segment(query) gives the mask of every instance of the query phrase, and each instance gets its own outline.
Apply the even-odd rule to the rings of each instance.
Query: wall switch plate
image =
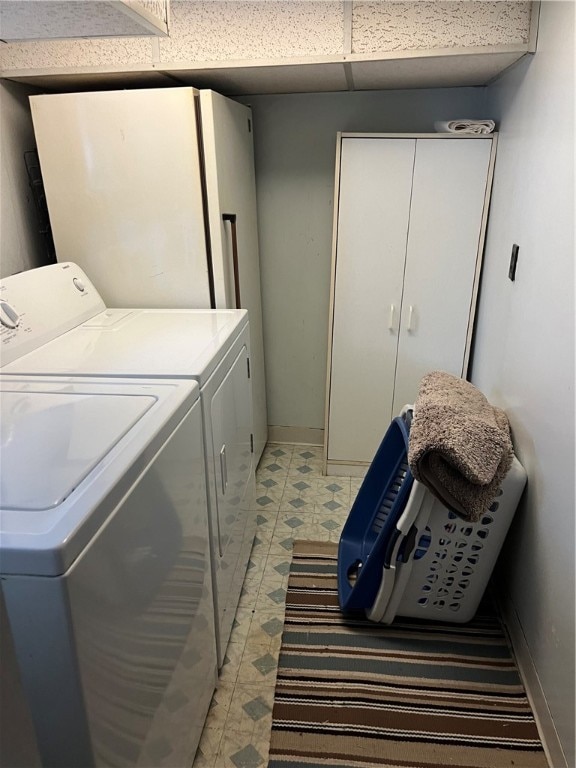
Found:
[[[508,277],[511,281],[515,281],[516,270],[518,258],[519,247],[517,244],[513,244],[509,267]]]

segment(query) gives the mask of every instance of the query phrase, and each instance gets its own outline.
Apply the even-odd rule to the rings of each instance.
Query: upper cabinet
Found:
[[[488,83],[519,58],[534,51],[539,3],[502,0],[397,1],[331,0],[225,1],[215,0],[171,0],[167,38],[107,38],[0,43],[0,67],[2,76],[55,90],[83,90],[90,87],[146,86],[152,84],[182,84],[213,88],[226,95],[482,85]],[[82,7],[129,5],[88,0]],[[69,0],[54,5],[76,6]],[[130,6],[151,4],[133,0]]]
[[[0,38],[4,41],[23,41],[52,39],[161,35],[168,35],[168,0],[85,0],[0,0]]]

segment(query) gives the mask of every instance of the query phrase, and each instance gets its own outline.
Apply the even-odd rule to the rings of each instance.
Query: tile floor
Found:
[[[294,538],[337,541],[361,482],[359,478],[324,477],[321,473],[322,448],[314,446],[269,444],[263,453],[256,475],[256,501],[258,509],[258,528],[233,630],[219,682],[203,732],[193,768],[256,768],[267,765],[276,672],[282,633],[286,591]]]

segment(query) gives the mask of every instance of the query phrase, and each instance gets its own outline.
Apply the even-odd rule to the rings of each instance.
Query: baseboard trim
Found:
[[[317,446],[322,446],[324,441],[324,430],[320,428],[282,426],[268,425],[268,442],[278,443],[299,444],[305,444]]]
[[[499,595],[498,601],[503,622],[508,633],[524,686],[535,717],[537,727],[543,744],[547,759],[551,768],[570,768],[557,733],[524,633],[518,615],[510,598],[506,595]]]
[[[369,464],[336,462],[332,461],[328,461],[326,464],[326,475],[331,476],[354,477],[363,477],[365,476],[370,465]]]

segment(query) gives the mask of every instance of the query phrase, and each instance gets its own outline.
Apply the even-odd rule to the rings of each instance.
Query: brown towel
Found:
[[[415,478],[424,484],[448,508],[467,521],[478,522],[493,501],[512,463],[513,451],[508,420],[504,411],[491,405],[480,391],[470,383],[447,373],[438,371],[426,375],[421,381],[411,426],[408,457],[411,470]]]

